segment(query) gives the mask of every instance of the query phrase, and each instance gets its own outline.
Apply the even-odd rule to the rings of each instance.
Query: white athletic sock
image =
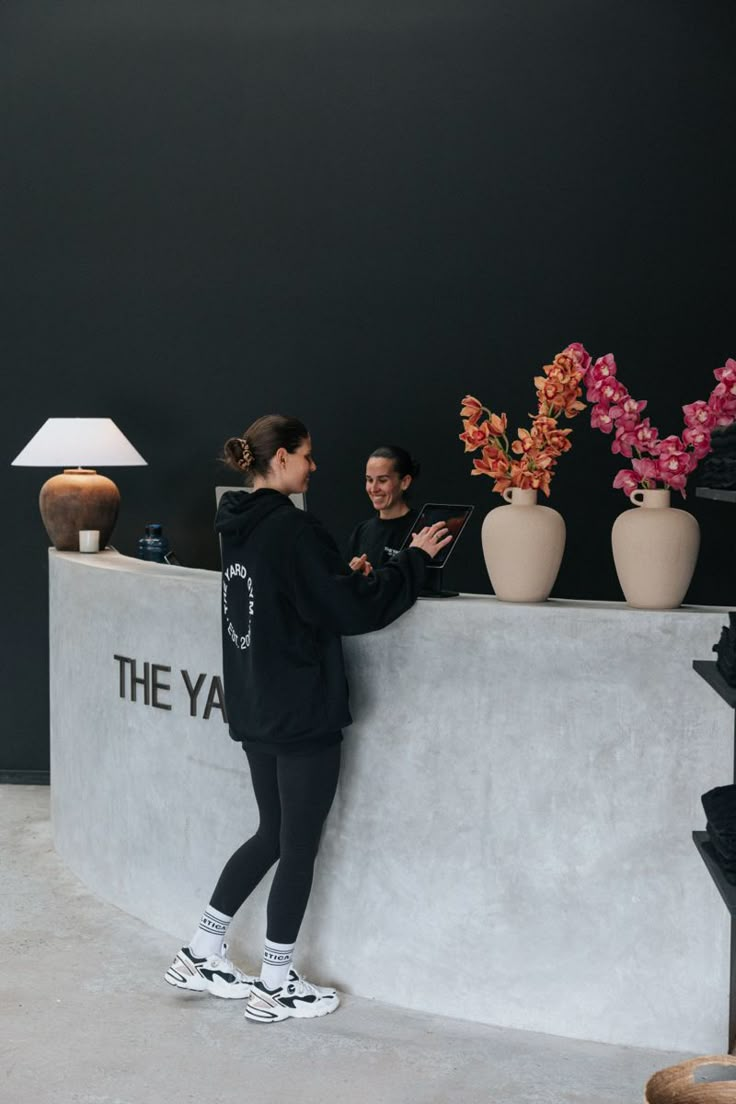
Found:
[[[266,939],[265,943],[263,960],[261,969],[260,980],[267,989],[272,990],[285,985],[291,966],[295,944],[282,944]]]
[[[232,918],[222,913],[208,905],[189,944],[189,948],[196,959],[221,954],[223,941]]]

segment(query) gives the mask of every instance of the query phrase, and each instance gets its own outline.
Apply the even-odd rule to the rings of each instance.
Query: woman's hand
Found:
[[[367,575],[373,571],[372,566],[368,560],[366,554],[362,554],[361,556],[352,558],[349,564],[352,571],[361,573]]]
[[[438,522],[413,535],[410,547],[416,547],[422,549],[433,559],[441,549],[445,547],[453,538],[444,522]]]

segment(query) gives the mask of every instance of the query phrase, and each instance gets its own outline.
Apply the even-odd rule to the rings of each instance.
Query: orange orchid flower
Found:
[[[502,477],[508,469],[509,465],[508,459],[504,451],[495,446],[490,445],[483,447],[482,454],[482,459],[473,461],[474,470],[470,473],[474,475],[485,474],[495,478]]]
[[[461,406],[461,417],[470,419],[473,424],[476,424],[482,415],[485,409],[479,401],[475,397],[468,394],[463,398]]]
[[[501,437],[506,434],[507,424],[507,415],[504,413],[498,415],[491,413],[488,420],[490,435],[496,437]]]
[[[525,454],[539,447],[539,443],[532,434],[526,429],[520,428],[518,431],[518,437],[513,442],[511,446],[512,451],[517,454]]]
[[[488,442],[488,422],[477,425],[469,419],[464,422],[464,432],[459,435],[459,439],[465,443],[465,452],[474,451]]]
[[[570,429],[559,429],[557,417],[574,418],[585,406],[580,385],[591,359],[581,344],[573,344],[555,356],[552,363],[542,366],[543,375],[534,376],[539,412],[531,417],[531,429],[520,428],[514,441],[509,443],[507,436],[507,414],[495,414],[472,395],[466,395],[462,402],[463,433],[459,435],[467,452],[481,449],[482,457],[473,461],[472,475],[486,475],[494,479],[493,491],[502,492],[510,486],[541,491],[547,496],[558,458],[571,449]]]

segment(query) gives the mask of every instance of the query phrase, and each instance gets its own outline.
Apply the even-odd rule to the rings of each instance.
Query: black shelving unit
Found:
[[[728,1052],[732,1052],[736,1046],[736,887],[727,880],[706,831],[694,831],[692,835],[693,841],[721,896],[729,912],[731,919]],[[719,672],[715,661],[694,660],[692,665],[694,669],[719,695],[732,709],[736,710],[736,688],[730,686]],[[736,711],[734,717],[734,781],[736,784]]]
[[[712,488],[698,487],[695,492],[696,496],[704,499],[708,499],[716,501],[736,502],[736,490],[731,490]]]
[[[708,831],[693,831],[692,836],[694,843],[711,875],[715,884],[718,889],[725,904],[732,916],[736,913],[736,886],[727,880],[718,860],[716,853],[710,841]]]
[[[716,661],[693,660],[693,669],[733,708],[736,708],[736,688],[729,685],[718,670]]]

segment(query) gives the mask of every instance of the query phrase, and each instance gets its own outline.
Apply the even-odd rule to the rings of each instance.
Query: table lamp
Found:
[[[60,551],[79,551],[79,530],[99,529],[101,549],[108,543],[117,518],[121,496],[115,483],[95,471],[94,466],[138,466],[147,464],[110,418],[49,418],[14,460],[13,466],[46,467],[64,467],[64,473],[53,476],[42,486],[39,497],[40,512],[47,532],[55,548]]]

